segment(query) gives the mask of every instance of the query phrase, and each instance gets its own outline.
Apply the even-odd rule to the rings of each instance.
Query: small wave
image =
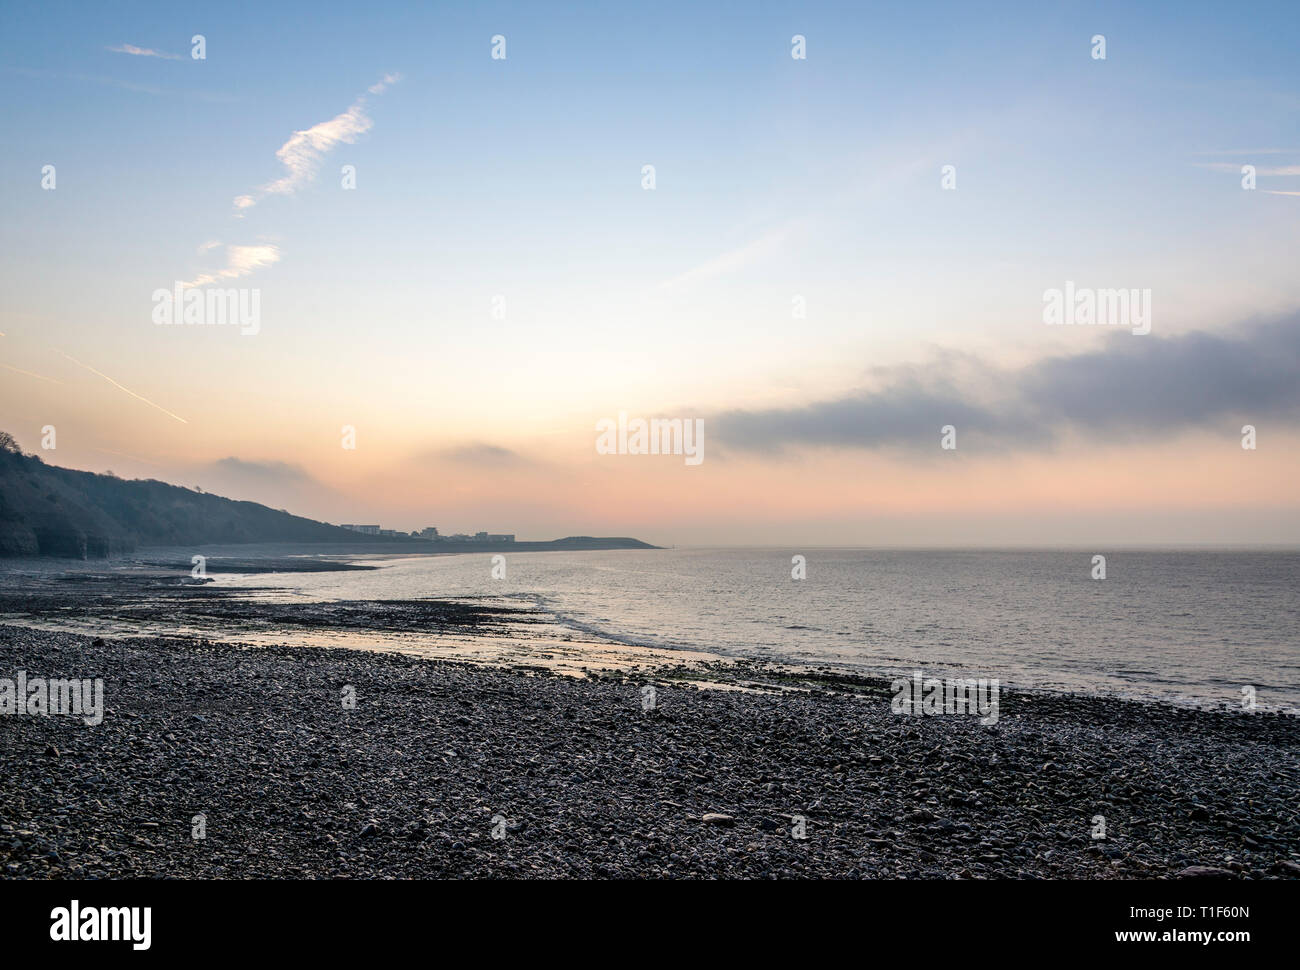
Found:
[[[511,598],[522,599],[530,602],[546,613],[559,625],[597,638],[604,641],[629,646],[671,650],[698,650],[702,652],[720,653],[715,649],[703,648],[695,645],[669,642],[645,635],[635,635],[614,632],[590,620],[578,617],[556,608],[548,597],[537,593],[514,593],[505,595]]]

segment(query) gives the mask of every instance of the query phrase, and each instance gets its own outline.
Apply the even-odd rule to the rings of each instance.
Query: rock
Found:
[[[96,649],[87,637],[0,625],[0,668],[58,671],[75,664],[113,672],[112,711],[93,732],[53,718],[24,718],[0,725],[16,741],[0,745],[0,777],[20,782],[0,813],[0,878],[135,878],[633,878],[1174,878],[1245,878],[1300,879],[1300,835],[1285,821],[1295,805],[1291,762],[1298,719],[1242,718],[1055,693],[1004,701],[1004,723],[1025,729],[990,733],[961,718],[899,719],[890,712],[887,690],[774,694],[668,688],[678,720],[643,721],[622,671],[600,670],[589,680],[439,663],[398,654],[274,646],[251,649],[189,639],[127,638]],[[237,630],[280,613],[217,595],[197,600],[194,589],[149,609],[215,611]],[[411,630],[443,628],[447,605],[363,606]],[[234,826],[196,847],[189,835],[196,811],[236,804]],[[310,627],[331,627],[363,605],[284,606]],[[336,685],[365,684],[371,703],[340,717]],[[91,608],[102,591],[54,588],[59,607]],[[1133,842],[1089,840],[1094,813],[1119,835],[1132,817]],[[507,842],[490,841],[488,820],[507,806],[511,821]],[[794,813],[811,820],[807,842],[793,838]],[[58,757],[37,756],[58,738],[73,747]],[[763,681],[728,668],[717,676]],[[307,689],[330,702],[302,704]]]
[[[44,752],[45,756],[57,758],[61,755],[59,751],[54,745],[50,745],[45,748]]]
[[[1189,866],[1177,872],[1175,878],[1183,879],[1206,878],[1217,878],[1226,879],[1237,878],[1231,871],[1221,868],[1209,866]]]

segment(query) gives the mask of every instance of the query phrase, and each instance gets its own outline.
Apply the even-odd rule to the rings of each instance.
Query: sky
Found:
[[[1300,9],[1293,4],[941,3],[359,4],[20,3],[0,1],[0,288],[0,427],[51,464],[183,484],[331,521],[521,536],[632,535],[660,544],[958,545],[1300,543]],[[703,456],[598,453],[596,423],[619,416],[703,421]],[[1136,324],[1049,326],[1046,294],[1067,288],[1147,294],[1149,333]],[[159,290],[256,292],[257,326],[158,324]]]

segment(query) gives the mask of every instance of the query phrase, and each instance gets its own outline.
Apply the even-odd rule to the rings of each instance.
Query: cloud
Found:
[[[381,94],[390,86],[400,81],[401,75],[394,72],[390,72],[384,76],[381,80],[367,89],[370,94]]]
[[[1193,152],[1194,155],[1235,155],[1244,156],[1270,154],[1289,154],[1300,153],[1300,148],[1262,148],[1264,149],[1240,150],[1214,150]]]
[[[348,110],[328,121],[296,133],[275,153],[287,171],[284,176],[234,200],[236,216],[240,218],[262,198],[272,194],[291,194],[313,180],[325,155],[338,144],[355,142],[357,137],[371,128],[373,123],[363,111],[367,96],[361,95]],[[226,268],[213,273],[203,273],[183,285],[187,287],[203,286],[226,279],[235,279],[280,261],[281,255],[279,247],[269,244],[253,245],[230,245],[226,247]],[[369,94],[379,94],[401,79],[398,74],[390,73],[368,88]],[[204,253],[221,245],[216,240],[203,243],[197,251]]]
[[[146,48],[142,48],[129,44],[122,44],[114,47],[107,47],[106,50],[136,56],[150,57],[171,60],[181,60],[181,56]]]
[[[231,456],[211,462],[210,469],[214,472],[220,473],[226,476],[233,476],[263,484],[301,484],[314,481],[311,475],[304,469],[299,466],[279,461],[250,461]]]
[[[1112,441],[1159,433],[1173,434],[1212,426],[1277,419],[1298,427],[1300,420],[1300,314],[1277,321],[1245,325],[1234,336],[1199,332],[1169,337],[1114,334],[1100,350],[1040,360],[1015,370],[950,355],[928,367],[902,366],[875,370],[873,386],[797,407],[723,412],[710,422],[720,443],[743,451],[778,451],[792,447],[935,450],[942,425],[956,425],[962,446],[988,450],[1047,449],[1066,432]]]
[[[292,194],[314,180],[324,156],[339,144],[352,144],[373,126],[373,122],[365,112],[366,95],[362,95],[345,111],[331,119],[294,133],[276,152],[277,157],[286,170],[283,176],[258,188],[255,192],[238,196],[234,201],[237,214],[241,215],[267,195]],[[400,74],[388,73],[378,82],[368,88],[368,94],[379,95],[400,79]]]
[[[235,499],[254,501],[276,508],[291,508],[295,513],[325,519],[341,514],[344,521],[352,521],[353,502],[297,464],[276,460],[244,459],[234,455],[187,468],[184,472],[184,480],[196,482],[209,491]]]
[[[767,231],[747,244],[722,254],[660,284],[665,290],[735,272],[775,254],[785,242],[790,234],[790,227],[782,227]]]
[[[469,444],[445,449],[423,456],[428,459],[438,459],[479,466],[499,467],[531,464],[530,459],[510,449],[484,442],[475,442]]]
[[[287,175],[262,187],[265,194],[290,194],[313,179],[323,156],[340,143],[353,143],[374,124],[363,111],[359,102],[329,121],[319,123],[308,129],[296,132],[275,154],[287,170]]]
[[[801,207],[801,215],[788,217],[759,234],[746,243],[726,251],[661,283],[659,288],[667,290],[742,271],[772,260],[785,248],[814,233],[821,224],[843,220],[846,211],[889,195],[904,181],[915,177],[921,172],[937,168],[937,158],[947,155],[951,148],[936,145],[909,157],[892,160],[879,166],[870,167],[870,175],[852,182],[844,189],[834,194],[831,201],[810,212]]]
[[[1293,176],[1300,175],[1300,165],[1256,168],[1256,176]],[[1241,165],[1234,163],[1196,163],[1198,167],[1220,172],[1239,174]]]
[[[280,251],[275,245],[263,244],[259,245],[230,245],[226,247],[227,266],[214,274],[202,274],[193,280],[183,284],[186,288],[206,285],[224,279],[233,279],[248,275],[260,268],[272,265],[280,260]],[[199,248],[202,253],[221,244],[210,242]]]
[[[109,76],[68,73],[39,69],[8,67],[6,71],[30,78],[68,80],[91,83],[159,97],[173,97],[213,104],[229,104],[238,102],[242,97],[223,92],[215,92],[189,89],[175,90],[154,85],[120,80]]]
[[[1255,174],[1260,177],[1291,177],[1300,176],[1300,165],[1271,166],[1256,167]],[[1242,165],[1238,163],[1212,162],[1193,163],[1198,167],[1217,172],[1240,174]],[[1204,152],[1196,154],[1236,154],[1240,157],[1250,157],[1255,155],[1287,153],[1284,149],[1263,149],[1252,152],[1231,153],[1227,152]],[[1260,193],[1284,196],[1300,196],[1300,190],[1260,189]]]

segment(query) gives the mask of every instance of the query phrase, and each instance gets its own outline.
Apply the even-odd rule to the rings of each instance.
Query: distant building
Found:
[[[463,533],[458,533],[445,536],[440,534],[436,527],[430,526],[418,531],[409,532],[410,537],[421,538],[437,542],[453,542],[508,543],[513,544],[516,540],[515,534],[496,534],[480,531],[471,536]],[[341,528],[369,535],[406,537],[408,533],[392,529],[384,529],[376,524],[342,524]]]

